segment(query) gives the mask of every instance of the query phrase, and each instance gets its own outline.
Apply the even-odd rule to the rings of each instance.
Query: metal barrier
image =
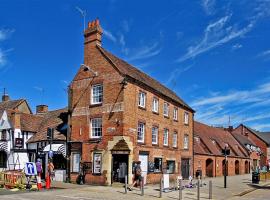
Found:
[[[4,186],[3,187],[11,189],[12,188],[18,188],[22,189],[25,188],[26,182],[26,177],[24,173],[19,171],[5,171],[0,173],[0,185]]]

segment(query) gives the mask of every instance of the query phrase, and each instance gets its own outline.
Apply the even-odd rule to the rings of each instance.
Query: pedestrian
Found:
[[[139,184],[144,184],[140,182],[142,181],[142,179],[141,172],[142,172],[140,164],[141,164],[141,161],[138,161],[136,167],[135,165],[134,176],[133,182],[130,188],[129,186],[128,188],[131,192],[132,188],[132,187],[139,186]]]
[[[42,159],[38,158],[36,163],[37,175],[37,186],[39,190],[42,189],[41,179],[41,175],[43,171],[41,160]]]

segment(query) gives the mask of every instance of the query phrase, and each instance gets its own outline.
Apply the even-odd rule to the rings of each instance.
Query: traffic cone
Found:
[[[47,175],[46,180],[46,189],[50,189],[51,182],[50,177],[51,176]]]
[[[37,186],[38,190],[41,190],[42,188],[42,186],[40,174],[38,174],[37,179]]]

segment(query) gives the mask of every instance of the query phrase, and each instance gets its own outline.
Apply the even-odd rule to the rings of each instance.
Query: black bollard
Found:
[[[159,198],[162,198],[163,184],[163,178],[161,176],[160,183],[160,191]]]
[[[197,200],[201,199],[200,198],[200,180],[198,178],[197,183]]]
[[[179,179],[179,200],[182,200],[182,179]]]
[[[127,175],[125,175],[125,194],[127,194]]]
[[[144,177],[142,177],[141,184],[141,196],[144,196]]]
[[[209,180],[209,199],[212,199],[212,180]]]

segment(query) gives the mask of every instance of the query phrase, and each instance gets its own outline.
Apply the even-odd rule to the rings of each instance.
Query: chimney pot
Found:
[[[9,95],[7,94],[3,94],[2,98],[2,102],[9,101],[10,99]]]
[[[36,108],[36,114],[43,114],[48,112],[48,106],[46,105],[37,105]]]

